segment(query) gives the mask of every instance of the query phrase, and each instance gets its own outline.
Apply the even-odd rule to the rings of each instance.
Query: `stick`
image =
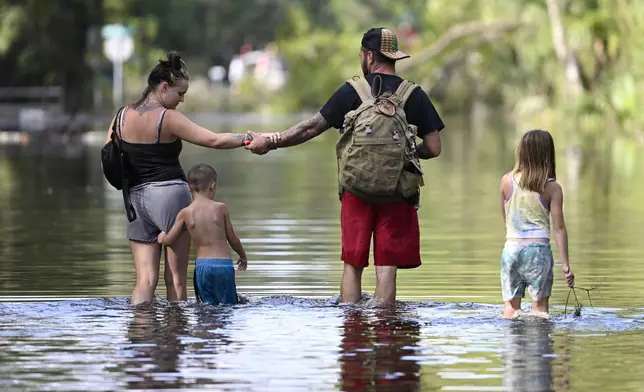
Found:
[[[565,305],[564,312],[564,316],[566,315],[567,311],[567,307],[570,296],[572,289],[573,288],[569,289],[569,293],[568,293]]]
[[[589,300],[590,306],[594,309],[591,298],[590,293],[592,291],[600,288],[601,284],[604,282],[602,278],[602,282],[589,288],[580,287],[580,286],[571,287],[567,296],[564,311],[564,315],[568,314],[567,313],[567,308],[571,292],[574,296],[576,304],[575,307],[576,311],[580,314],[582,306],[577,297],[575,289],[579,289],[585,291]]]

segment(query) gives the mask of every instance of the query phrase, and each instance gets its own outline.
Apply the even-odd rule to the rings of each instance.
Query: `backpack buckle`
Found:
[[[342,127],[339,129],[339,133],[342,134],[346,131],[347,122],[346,117],[343,121]]]

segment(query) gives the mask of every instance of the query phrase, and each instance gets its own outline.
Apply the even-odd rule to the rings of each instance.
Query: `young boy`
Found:
[[[196,261],[194,275],[194,287],[197,300],[210,304],[238,304],[238,299],[235,281],[235,273],[229,248],[229,244],[239,256],[237,263],[237,271],[245,271],[247,267],[247,257],[240,240],[237,236],[232,225],[228,208],[225,204],[213,200],[215,195],[217,176],[215,169],[206,164],[197,164],[189,170],[187,178],[193,197],[193,201],[190,205],[179,212],[173,226],[166,235],[163,231],[158,237],[158,242],[166,246],[172,244],[180,234],[185,225],[196,248]]]

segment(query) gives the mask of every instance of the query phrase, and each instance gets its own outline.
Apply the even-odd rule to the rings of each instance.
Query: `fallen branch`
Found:
[[[494,35],[515,30],[525,25],[524,22],[507,21],[487,22],[467,22],[453,26],[438,39],[431,47],[412,57],[398,66],[398,71],[403,71],[418,65],[424,63],[441,54],[454,42],[460,39],[471,36]]]
[[[571,292],[573,294],[576,302],[575,307],[574,313],[573,313],[575,317],[581,317],[581,311],[583,307],[577,297],[575,289],[586,291],[587,295],[591,308],[595,309],[593,305],[591,299],[590,292],[594,290],[598,290],[603,282],[603,279],[600,284],[592,286],[591,288],[585,288],[577,286],[570,288],[566,301],[564,311],[564,317],[567,313],[567,308]]]

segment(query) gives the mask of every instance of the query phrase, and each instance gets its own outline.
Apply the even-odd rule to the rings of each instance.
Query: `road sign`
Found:
[[[114,63],[127,61],[132,56],[134,49],[134,42],[132,38],[133,32],[132,28],[119,24],[110,24],[102,27],[101,32],[102,38],[104,39],[103,48],[105,54],[108,59]]]
[[[113,98],[115,106],[119,106],[122,102],[123,90],[123,63],[130,59],[134,51],[133,29],[129,27],[119,24],[104,25],[101,30],[101,34],[103,38],[103,50],[105,55],[113,64]]]
[[[122,63],[128,60],[132,56],[134,49],[134,40],[130,37],[123,37],[119,38],[110,38],[104,41],[103,48],[104,52],[106,56],[111,62],[116,63]]]
[[[121,24],[110,24],[104,25],[101,29],[101,34],[103,39],[114,38],[125,36],[133,36],[134,32],[133,28],[129,26],[125,26]]]

